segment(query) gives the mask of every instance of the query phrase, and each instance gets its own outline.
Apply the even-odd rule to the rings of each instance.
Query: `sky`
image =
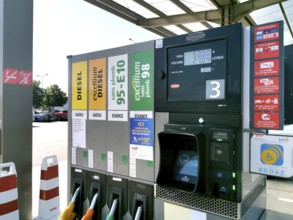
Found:
[[[56,83],[68,95],[68,64],[67,55],[75,55],[128,45],[134,43],[128,39],[130,38],[137,43],[162,38],[153,33],[124,20],[93,5],[82,0],[34,0],[34,8],[33,63],[33,79],[41,81],[41,87],[45,88]]]

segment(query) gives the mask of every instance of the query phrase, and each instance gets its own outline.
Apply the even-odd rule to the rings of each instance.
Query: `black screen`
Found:
[[[226,61],[227,57],[226,52],[226,38],[217,40],[207,41],[199,43],[181,46],[167,48],[167,65],[168,69],[167,82],[167,101],[180,101],[184,100],[189,101],[200,101],[223,100],[225,99],[226,83]]]
[[[196,152],[194,151],[179,151],[176,160],[173,171],[174,175],[173,176],[175,180],[182,182],[192,183],[196,183],[197,181],[196,182],[198,175],[198,156]]]

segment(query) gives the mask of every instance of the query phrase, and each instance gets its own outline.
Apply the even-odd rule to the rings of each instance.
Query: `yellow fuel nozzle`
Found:
[[[58,219],[59,220],[73,220],[77,214],[77,213],[74,212],[75,203],[77,198],[80,191],[80,187],[78,187],[75,192],[72,198],[70,203],[69,203],[67,208],[61,213]]]

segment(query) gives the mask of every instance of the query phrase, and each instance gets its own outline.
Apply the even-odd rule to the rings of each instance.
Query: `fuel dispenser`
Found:
[[[248,161],[243,160],[243,155],[249,153],[249,147],[243,144],[245,137],[243,133],[243,109],[246,103],[242,102],[243,64],[244,59],[242,45],[243,39],[243,28],[241,24],[237,24],[213,29],[191,34],[164,39],[156,43],[155,57],[161,57],[155,60],[155,73],[159,73],[155,76],[155,116],[156,122],[155,131],[156,145],[155,152],[156,156],[155,211],[155,219],[163,219],[175,212],[176,207],[187,207],[190,211],[197,210],[207,213],[208,219],[222,219],[226,218],[239,219],[255,219],[260,217],[265,207],[265,196],[266,180],[260,175],[250,174],[247,165]],[[174,204],[181,205],[170,208],[168,204]]]
[[[77,210],[82,216],[88,208],[97,210],[98,219],[113,219],[158,220],[176,216],[176,213],[188,213],[185,219],[196,219],[199,215],[212,220],[233,219],[255,219],[260,217],[265,208],[266,192],[266,179],[263,175],[249,173],[249,135],[244,133],[248,107],[247,94],[244,89],[250,80],[246,79],[249,56],[249,46],[243,46],[249,37],[240,23],[229,26],[163,39],[69,57],[69,79],[72,84],[69,90],[69,106],[73,106],[69,113],[69,164],[73,170],[70,179],[72,192],[80,186],[80,195]],[[93,199],[97,199],[96,204],[92,205]],[[82,173],[75,172],[76,168]]]

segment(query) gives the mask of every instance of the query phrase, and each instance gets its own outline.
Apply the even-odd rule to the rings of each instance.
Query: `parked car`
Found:
[[[48,112],[43,112],[35,111],[35,122],[50,122],[55,121],[55,117],[56,118],[52,113]]]
[[[32,108],[32,120],[34,123],[35,119],[35,111],[33,107]]]
[[[55,112],[53,113],[56,117],[56,120],[61,121],[67,121],[68,117],[68,111],[66,110],[55,110]]]

